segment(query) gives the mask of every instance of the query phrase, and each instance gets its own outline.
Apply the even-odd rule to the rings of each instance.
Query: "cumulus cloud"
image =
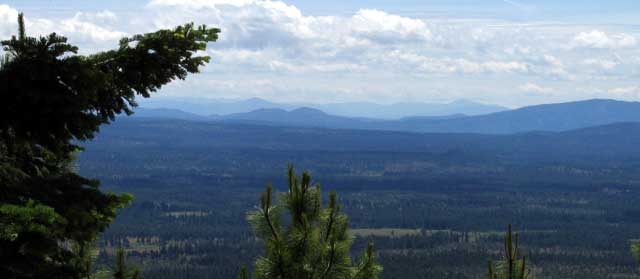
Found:
[[[605,48],[625,48],[632,47],[636,46],[637,42],[636,37],[632,35],[624,33],[614,34],[608,34],[602,31],[597,30],[593,30],[589,32],[582,32],[575,36],[573,40],[577,47],[598,48],[602,49]]]
[[[252,0],[152,0],[146,5],[150,7],[154,7],[175,6],[188,6],[194,8],[203,8],[207,7],[211,8],[216,6],[223,5],[243,6],[255,2]]]
[[[289,71],[293,73],[316,71],[320,68],[338,71],[363,71],[367,68],[397,70],[397,74],[433,73],[452,74],[532,74],[567,80],[576,80],[576,75],[571,71],[582,71],[579,61],[566,64],[556,57],[564,55],[562,47],[566,42],[566,33],[572,32],[562,27],[555,28],[561,32],[554,32],[553,26],[509,23],[462,21],[428,21],[389,13],[384,11],[365,9],[348,16],[318,16],[304,15],[297,7],[277,1],[264,1],[246,0],[240,1],[218,0],[214,1],[194,0],[152,0],[147,7],[156,16],[156,26],[161,27],[173,26],[185,20],[190,20],[220,26],[223,31],[220,41],[213,46],[219,49],[239,49],[265,53],[258,59],[250,61],[238,56],[238,63],[249,64],[278,72]],[[609,34],[597,30],[590,32],[580,31],[573,41],[574,47],[580,46],[595,47],[609,46],[622,47],[630,45],[629,35],[623,33]],[[300,61],[311,64],[323,65],[327,67],[302,65]],[[400,60],[406,65],[398,65]]]
[[[590,66],[596,66],[604,70],[611,70],[615,68],[618,64],[618,62],[616,61],[604,59],[586,59],[581,62],[585,65]]]
[[[220,87],[233,94],[273,94],[278,91],[287,96],[299,96],[300,92],[321,92],[328,100],[342,94],[360,98],[392,99],[410,95],[413,100],[436,91],[459,99],[463,91],[489,102],[493,96],[501,100],[522,91],[543,96],[557,92],[577,92],[568,85],[576,81],[582,84],[600,83],[598,88],[609,88],[603,84],[609,80],[624,81],[640,76],[640,46],[636,32],[623,26],[565,24],[540,22],[515,22],[497,19],[418,18],[375,9],[362,9],[349,14],[309,15],[292,5],[279,1],[239,0],[150,0],[143,8],[133,14],[108,11],[75,11],[53,17],[28,14],[27,31],[34,36],[55,31],[66,36],[85,53],[116,47],[119,39],[124,36],[167,28],[190,22],[222,28],[219,41],[210,45],[207,51],[213,62],[203,69],[204,75],[189,77],[190,87],[185,91],[208,92],[207,87]],[[17,11],[9,6],[0,4],[0,37],[6,38],[15,32]],[[207,83],[214,76],[218,79],[235,79],[230,83]],[[615,87],[619,90],[601,90],[612,95],[627,87]],[[251,83],[237,80],[238,76],[250,76]],[[544,86],[546,80],[554,80],[554,88]],[[534,79],[540,83],[522,82]],[[372,80],[381,81],[372,86]]]
[[[61,20],[61,21],[50,24],[47,29],[52,29],[48,32],[54,32],[53,28],[61,30],[59,32],[63,34],[67,34],[74,39],[79,40],[80,43],[100,43],[117,41],[128,34],[124,32],[109,29],[87,20],[90,19],[107,20],[111,21],[116,20],[115,15],[110,12],[104,12],[93,15],[95,16],[90,16],[84,13],[77,13],[73,18]]]
[[[555,56],[548,54],[544,54],[542,57],[543,64],[544,66],[540,72],[544,75],[551,78],[558,79],[569,80],[571,81],[576,79],[576,76],[572,74],[568,71],[567,66],[564,62]]]
[[[310,64],[293,64],[277,60],[269,61],[269,66],[272,70],[279,71],[286,71],[296,73],[325,73],[348,72],[360,72],[364,70],[364,67],[356,64],[346,63],[332,63]]]
[[[525,73],[529,71],[529,67],[526,63],[515,61],[475,61],[464,58],[435,57],[431,57],[414,53],[407,53],[397,50],[395,50],[381,57],[383,63],[388,64],[392,64],[397,68],[405,67],[407,71],[443,74],[478,74],[509,73]]]
[[[545,95],[548,95],[554,92],[554,89],[550,87],[546,87],[535,83],[529,82],[528,82],[518,87],[520,90],[526,93],[533,93]]]
[[[128,34],[126,32],[114,30],[109,26],[117,23],[118,18],[113,12],[107,11],[93,13],[83,12],[77,12],[72,17],[56,19],[41,18],[25,16],[25,23],[28,35],[35,36],[41,36],[55,32],[69,38],[71,43],[82,46],[81,51],[90,52],[115,47],[118,40]],[[0,5],[0,38],[7,38],[17,33],[17,21],[18,11],[6,5]]]
[[[546,54],[544,54],[543,58],[545,62],[554,68],[564,68],[564,64],[561,60],[556,57],[552,55]]]
[[[355,36],[364,38],[381,43],[392,43],[400,41],[413,40],[429,40],[432,36],[431,32],[427,27],[424,21],[390,14],[377,10],[360,10],[353,16],[345,21],[344,27],[349,28],[351,33]]]
[[[15,33],[17,29],[17,23],[18,11],[14,9],[7,5],[0,5],[0,38],[6,38]]]
[[[630,86],[626,87],[618,87],[609,89],[608,92],[614,94],[629,94],[640,95],[640,86]]]
[[[326,48],[327,43],[340,47],[361,47],[373,44],[391,44],[409,41],[423,41],[428,40],[433,36],[424,21],[391,14],[377,10],[361,10],[349,17],[333,16],[305,16],[297,7],[277,1],[205,1],[193,0],[189,1],[159,0],[154,0],[146,7],[159,15],[155,22],[158,27],[164,28],[178,24],[188,19],[203,23],[220,26],[224,31],[221,35],[221,44],[232,47],[250,48],[257,49],[271,47],[285,47],[290,48],[304,40],[306,48]]]

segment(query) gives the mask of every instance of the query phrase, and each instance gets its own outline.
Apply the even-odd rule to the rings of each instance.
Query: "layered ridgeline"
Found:
[[[354,102],[319,104],[293,103],[277,103],[258,98],[237,101],[189,98],[167,98],[146,99],[141,103],[141,107],[150,109],[161,108],[171,108],[201,115],[224,115],[249,112],[261,109],[269,109],[292,110],[304,107],[320,110],[332,115],[351,117],[362,117],[384,119],[398,119],[410,116],[437,116],[457,114],[474,115],[479,115],[508,110],[508,108],[489,104],[485,104],[464,100],[459,100],[448,103],[423,103],[419,102],[386,104],[379,104],[367,102]]]
[[[508,134],[532,131],[565,131],[620,122],[633,122],[640,121],[640,103],[609,100],[596,99],[592,100],[564,103],[539,105],[475,116],[456,114],[440,116],[422,116],[408,117],[397,120],[387,120],[358,117],[348,117],[332,115],[313,108],[300,108],[289,110],[278,108],[263,108],[243,113],[236,113],[224,115],[203,116],[178,110],[156,109],[140,109],[138,116],[143,117],[166,118],[193,120],[218,121],[232,123],[246,123],[279,126],[314,127],[348,129],[360,129],[417,132],[444,133]]]
[[[354,152],[409,152],[430,154],[451,160],[457,159],[458,155],[486,163],[493,162],[498,159],[507,165],[514,164],[520,165],[542,162],[556,163],[569,162],[580,165],[603,164],[609,159],[618,162],[640,159],[640,149],[636,148],[640,140],[640,123],[630,122],[610,124],[560,132],[532,132],[509,135],[493,135],[450,133],[416,133],[385,131],[285,127],[231,123],[136,118],[119,120],[114,125],[103,128],[101,133],[94,142],[87,144],[87,148],[96,152],[106,151],[111,152],[147,152],[168,149],[182,152],[225,149],[278,151],[283,150],[319,150],[335,152],[347,151]]]

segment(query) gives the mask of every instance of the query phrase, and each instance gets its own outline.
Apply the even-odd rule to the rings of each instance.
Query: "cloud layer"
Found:
[[[219,41],[211,45],[208,51],[214,60],[200,76],[169,86],[165,94],[182,94],[220,98],[264,97],[279,100],[327,102],[336,101],[367,101],[390,102],[413,101],[445,101],[462,98],[511,105],[517,105],[598,97],[636,99],[640,72],[640,37],[633,28],[622,25],[583,25],[540,22],[515,22],[497,19],[435,18],[415,18],[374,9],[363,9],[349,15],[306,15],[296,7],[279,1],[227,0],[152,0],[137,12],[123,15],[110,11],[94,12],[78,11],[65,17],[27,16],[27,26],[29,33],[42,34],[55,31],[67,36],[87,53],[115,47],[119,38],[131,34],[172,27],[189,21],[220,27],[223,31]],[[16,9],[0,4],[0,37],[7,38],[15,29]]]

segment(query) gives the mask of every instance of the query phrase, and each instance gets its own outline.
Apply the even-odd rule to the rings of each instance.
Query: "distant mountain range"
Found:
[[[533,131],[565,131],[620,122],[640,122],[640,103],[609,100],[595,99],[591,100],[565,103],[540,105],[476,116],[455,115],[432,117],[409,117],[396,120],[389,120],[335,116],[314,108],[299,108],[288,111],[280,108],[260,109],[249,112],[224,115],[203,116],[172,109],[140,109],[136,110],[138,117],[144,117],[208,121],[217,121],[231,123],[244,123],[279,126],[377,130],[441,133],[509,134]]]
[[[396,122],[383,127],[383,129],[391,130],[448,133],[507,134],[534,131],[564,131],[619,122],[640,122],[640,103],[598,99],[592,100],[532,106],[484,115],[451,119],[437,120],[408,119]]]
[[[287,110],[291,110],[300,107],[296,105],[274,103],[260,98],[253,98],[245,100],[234,101],[228,100],[220,100],[193,98],[151,98],[140,101],[140,107],[147,109],[168,108],[180,110],[186,112],[204,116],[215,115],[223,115],[248,112],[261,109],[270,109],[275,108]]]
[[[213,116],[205,116],[193,113],[183,111],[178,109],[156,108],[136,108],[133,117],[155,118],[166,119],[192,120],[198,120],[203,121],[212,120],[216,118]]]
[[[177,109],[186,112],[201,115],[224,115],[249,112],[261,109],[271,109],[292,110],[305,107],[317,109],[332,115],[351,117],[359,117],[383,119],[396,119],[415,116],[438,116],[458,114],[473,115],[479,115],[508,110],[504,107],[479,103],[465,100],[460,100],[449,103],[399,103],[386,105],[364,102],[317,104],[306,104],[302,103],[292,104],[275,103],[259,98],[253,98],[245,100],[237,101],[202,99],[156,98],[142,100],[141,108],[164,108]]]
[[[383,119],[398,119],[407,117],[430,116],[444,116],[462,114],[471,116],[480,115],[509,110],[509,108],[495,105],[485,104],[464,100],[459,100],[449,103],[422,103],[418,102],[412,103],[400,103],[385,105],[370,103],[340,103],[317,105],[309,105],[307,106],[321,110],[329,114],[352,117],[361,117]]]

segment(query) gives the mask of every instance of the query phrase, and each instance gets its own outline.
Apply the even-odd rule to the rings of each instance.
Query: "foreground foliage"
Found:
[[[260,208],[250,213],[248,218],[256,235],[265,243],[265,254],[257,259],[255,263],[255,277],[261,279],[304,279],[328,278],[337,279],[376,279],[383,268],[375,260],[372,241],[371,241],[357,263],[353,263],[350,256],[350,248],[353,240],[348,233],[348,225],[347,216],[341,213],[337,200],[335,191],[329,194],[329,202],[326,207],[322,208],[320,185],[312,185],[310,174],[304,172],[301,177],[296,176],[293,167],[289,165],[288,174],[288,191],[282,194],[278,202],[273,204],[273,189],[270,184],[262,195]],[[248,273],[244,267],[241,271],[240,278],[248,278]],[[283,220],[284,216],[291,217],[290,221]]]
[[[126,261],[125,253],[124,249],[120,248],[116,251],[116,266],[113,271],[113,279],[136,279],[140,278],[140,272],[138,268],[134,266],[129,266]]]
[[[534,279],[534,277],[527,261],[527,257],[525,256],[520,257],[519,253],[519,234],[513,234],[511,224],[509,224],[504,239],[504,253],[502,259],[496,262],[489,262],[488,269],[488,279]]]
[[[78,278],[91,272],[76,251],[82,251],[109,225],[116,215],[116,210],[128,204],[133,197],[127,194],[120,195],[99,191],[99,181],[79,176],[73,166],[74,156],[80,149],[73,141],[91,140],[101,125],[113,121],[116,115],[122,113],[130,114],[137,95],[147,97],[163,85],[175,79],[184,79],[188,73],[194,73],[210,59],[205,56],[197,56],[195,52],[204,50],[207,42],[216,41],[219,30],[202,27],[197,28],[190,24],[167,30],[122,39],[118,49],[87,56],[77,54],[78,48],[68,43],[66,38],[54,33],[44,37],[28,37],[25,32],[23,16],[19,15],[19,34],[1,43],[7,55],[0,64],[0,274],[0,278]]]
[[[631,244],[631,251],[636,260],[640,263],[640,240],[633,240]]]

